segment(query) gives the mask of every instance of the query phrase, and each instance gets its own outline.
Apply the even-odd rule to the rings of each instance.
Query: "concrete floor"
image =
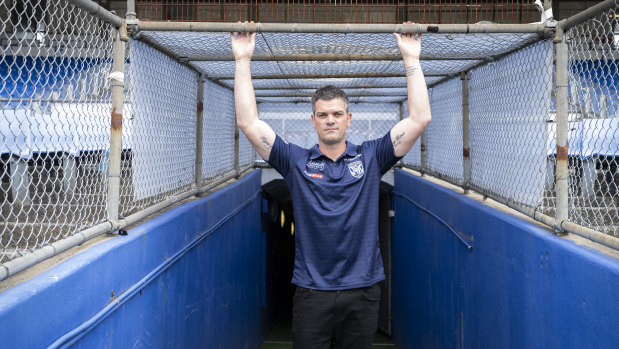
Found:
[[[259,348],[262,349],[289,349],[293,348],[292,344],[291,325],[291,318],[285,318],[275,325],[265,338]],[[379,330],[376,334],[373,346],[374,349],[385,348],[393,349],[392,348],[398,349],[397,348],[389,336]]]

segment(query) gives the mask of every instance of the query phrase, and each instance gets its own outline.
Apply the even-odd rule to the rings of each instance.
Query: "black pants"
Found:
[[[293,318],[292,329],[294,349],[335,348],[352,348],[356,349],[371,348],[377,327],[378,311],[381,291],[379,285],[375,285],[363,288],[337,291],[321,291],[298,287],[293,298]]]

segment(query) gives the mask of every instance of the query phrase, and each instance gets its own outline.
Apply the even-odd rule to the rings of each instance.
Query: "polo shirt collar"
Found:
[[[347,146],[345,151],[338,159],[345,155],[353,157],[354,156],[358,154],[357,151],[357,146],[353,144],[350,142],[346,141]],[[319,150],[319,148],[318,144],[315,144],[310,150],[309,159],[314,160],[322,156],[323,156],[327,157]]]

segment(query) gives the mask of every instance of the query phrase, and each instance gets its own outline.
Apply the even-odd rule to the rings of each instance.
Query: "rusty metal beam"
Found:
[[[112,87],[112,101],[109,158],[108,175],[107,211],[108,219],[114,227],[118,226],[119,215],[121,163],[122,143],[122,125],[124,94],[125,43],[121,40],[119,30],[113,28],[113,37],[115,38],[113,50],[113,73],[110,75]]]
[[[556,201],[556,220],[560,225],[554,227],[556,233],[562,233],[563,229],[561,228],[560,223],[568,219],[568,181],[569,177],[568,166],[568,96],[568,47],[565,34],[563,35],[560,42],[555,43],[556,61],[556,136],[556,162],[555,179]]]
[[[468,24],[345,24],[323,23],[238,23],[228,22],[224,23],[210,22],[178,22],[156,21],[140,21],[138,27],[140,31],[168,31],[191,32],[250,32],[273,33],[395,33],[434,33],[457,34],[480,33],[535,33],[544,34],[552,30],[547,28],[542,24],[500,24],[490,23]]]

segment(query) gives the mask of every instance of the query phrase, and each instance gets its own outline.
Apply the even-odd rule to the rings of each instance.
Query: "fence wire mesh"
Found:
[[[260,103],[258,109],[260,118],[269,124],[274,131],[283,139],[304,148],[310,148],[317,144],[318,139],[311,120],[312,108],[310,101],[303,103]],[[399,105],[392,103],[350,103],[349,110],[352,115],[351,125],[347,130],[346,137],[347,141],[358,145],[365,141],[374,139],[384,136],[399,120]]]
[[[446,176],[455,180],[463,181],[463,158],[462,119],[462,81],[458,78],[454,78],[433,88],[429,91],[431,107],[433,118],[431,123],[426,130],[426,165],[428,169]]]
[[[189,189],[195,181],[196,137],[196,116],[198,76],[196,72],[182,65],[142,42],[132,41],[130,49],[130,66],[131,136],[131,150],[124,156],[129,160],[122,163],[121,215],[127,215]]]
[[[619,176],[617,169],[619,154],[619,22],[616,1],[615,7],[571,29],[567,33],[569,48],[568,96],[569,100],[569,127],[568,144],[569,166],[569,219],[577,223],[615,236],[619,236]]]
[[[18,1],[0,0],[1,47],[0,70],[2,81],[0,88],[0,132],[2,139],[0,146],[0,171],[2,182],[0,193],[1,216],[0,223],[0,263],[15,258],[106,220],[106,186],[105,155],[109,145],[110,86],[107,77],[112,67],[112,27],[63,1]]]
[[[111,99],[108,77],[112,64],[112,27],[62,1],[0,1],[2,52],[0,64],[3,80],[0,91],[2,117],[0,121],[2,186],[0,192],[2,210],[0,263],[13,258],[106,220],[107,181]],[[425,134],[425,169],[460,182],[463,178],[462,131],[462,84],[456,76],[470,70],[470,118],[471,184],[489,195],[536,208],[554,216],[555,105],[553,91],[553,53],[551,43],[534,34],[427,34],[423,36],[421,65],[430,88],[433,121]],[[126,71],[120,198],[120,215],[126,216],[188,190],[195,185],[197,107],[199,72],[211,79],[204,84],[202,185],[235,169],[235,137],[233,83],[235,65],[227,33],[141,32],[139,40],[131,40]],[[329,84],[342,88],[349,96],[352,123],[346,139],[356,144],[385,135],[408,111],[405,71],[392,34],[262,33],[257,36],[255,57],[271,55],[277,59],[252,61],[252,74],[259,114],[283,138],[302,147],[312,147],[317,141],[311,122],[310,96],[316,88]],[[619,225],[617,161],[619,132],[619,99],[617,93],[617,7],[568,31],[570,120],[570,220],[615,236]],[[243,134],[239,135],[238,166],[251,165],[257,156]],[[402,163],[423,170],[420,140],[404,158]],[[392,56],[379,60],[359,58],[373,55]],[[311,55],[303,61],[288,55]],[[172,51],[182,62],[163,53]],[[338,55],[358,56],[341,60]]]
[[[546,170],[547,148],[547,133],[546,126],[550,116],[553,67],[553,54],[551,41],[542,41],[507,56],[496,62],[473,70],[469,81],[471,172],[471,183],[494,194],[521,204],[535,207],[541,206],[544,200],[544,185],[547,174]]]
[[[418,139],[413,146],[409,152],[403,157],[402,162],[404,165],[409,166],[415,168],[421,168],[421,139]],[[408,117],[408,102],[406,101],[402,103],[402,117]]]
[[[232,91],[207,80],[204,84],[203,134],[203,140],[202,151],[203,157],[202,172],[203,180],[209,181],[234,169],[235,115],[234,96]]]

